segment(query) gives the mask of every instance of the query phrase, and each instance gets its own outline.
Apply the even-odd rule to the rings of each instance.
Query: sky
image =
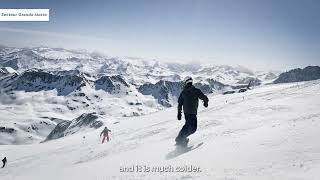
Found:
[[[211,64],[240,65],[257,70],[288,70],[292,68],[303,67],[310,65],[320,65],[320,1],[316,0],[108,0],[100,1],[90,0],[86,1],[76,0],[63,1],[31,0],[26,1],[14,0],[1,0],[0,8],[50,8],[50,22],[0,22],[0,44],[9,46],[22,47],[30,47],[42,45],[52,47],[61,47],[71,49],[83,49],[101,52],[108,55],[119,56],[127,56],[149,58],[168,62],[193,62]]]

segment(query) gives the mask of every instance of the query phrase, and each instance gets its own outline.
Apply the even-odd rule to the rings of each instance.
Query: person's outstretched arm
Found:
[[[208,107],[208,102],[209,100],[207,96],[203,94],[203,93],[199,88],[198,93],[198,95],[199,99],[203,100],[203,105],[206,107]]]

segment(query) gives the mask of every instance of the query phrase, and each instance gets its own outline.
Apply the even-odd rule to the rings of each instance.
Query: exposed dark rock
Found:
[[[89,129],[96,129],[100,127],[104,124],[102,121],[97,120],[98,118],[99,117],[95,114],[97,113],[85,113],[83,114],[77,118],[76,118],[71,121],[63,121],[58,124],[54,129],[47,137],[45,141],[56,139],[73,134],[74,134],[81,131]]]
[[[237,82],[239,84],[244,84],[248,85],[250,82],[250,86],[257,86],[261,85],[261,80],[257,78],[249,77],[247,77]]]
[[[74,74],[71,72],[65,71],[55,72],[51,72],[37,69],[34,69],[26,71],[15,80],[11,85],[12,86],[14,90],[23,90],[27,92],[36,92],[44,90],[49,90],[56,89],[58,93],[58,95],[67,95],[76,90],[78,90],[83,86],[85,86],[85,82],[83,78],[79,75],[78,74]]]
[[[200,89],[204,94],[208,94],[213,93],[213,89],[212,88],[209,84],[195,83],[194,86]]]
[[[320,67],[318,66],[309,66],[301,70],[300,68],[291,70],[287,72],[281,73],[278,78],[274,81],[275,84],[282,83],[297,82],[304,81],[308,81],[313,80],[320,79]]]
[[[109,93],[114,93],[112,92],[120,91],[122,87],[128,88],[129,86],[129,84],[124,80],[122,76],[118,75],[114,75],[116,76],[103,76],[99,78],[99,79],[94,82],[96,91],[101,89]]]
[[[71,122],[72,121],[63,121],[59,123],[54,129],[47,137],[45,141],[55,139],[57,139],[65,136],[64,132],[65,132],[66,129],[70,126]]]
[[[183,83],[181,82],[174,82],[161,80],[156,83],[157,84],[147,83],[143,85],[138,88],[138,91],[144,95],[151,95],[156,99],[157,99],[160,104],[167,107],[171,107],[173,102],[169,102],[170,100],[169,101],[170,96],[172,96],[178,98],[178,97],[183,89]],[[198,88],[203,91],[202,92],[206,94],[213,93],[214,91],[218,91],[224,89],[225,85],[219,82],[212,79],[207,79],[204,81],[198,82],[193,85]]]
[[[224,89],[227,86],[225,85],[224,84],[217,81],[213,79],[205,79],[207,80],[203,81],[193,84],[196,85],[194,86],[200,89],[204,94],[208,94],[212,93],[216,91],[220,91]]]
[[[15,129],[12,128],[0,127],[0,132],[7,133],[11,133],[15,132]]]
[[[180,93],[182,90],[182,83],[180,82],[175,82],[159,80],[156,84],[147,83],[143,85],[138,88],[138,91],[144,95],[151,95],[156,99],[157,99],[160,104],[167,107],[171,107],[172,106],[169,101],[169,96],[171,95],[177,97],[178,97]]]

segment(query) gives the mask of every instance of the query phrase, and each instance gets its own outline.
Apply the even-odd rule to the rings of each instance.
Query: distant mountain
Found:
[[[103,122],[98,120],[99,116],[96,115],[96,113],[85,113],[80,116],[76,118],[71,121],[63,121],[58,124],[57,125],[50,133],[47,137],[45,141],[56,139],[66,136],[74,134],[80,132],[87,131],[91,129],[96,129],[100,127],[104,124]]]
[[[221,93],[228,87],[235,87],[242,86],[250,82],[256,86],[272,80],[277,76],[275,74],[264,72],[257,73],[242,66],[233,67],[224,65],[214,66],[195,64],[163,63],[155,60],[127,57],[120,58],[107,56],[96,53],[91,53],[84,51],[67,50],[62,48],[37,47],[33,48],[22,48],[0,47],[0,67],[2,68],[0,72],[0,86],[1,90],[10,93],[14,91],[36,92],[45,91],[56,90],[58,96],[78,97],[77,101],[74,98],[72,103],[67,103],[70,110],[73,110],[83,106],[87,107],[95,106],[96,101],[104,101],[97,93],[103,91],[118,98],[122,98],[127,97],[131,99],[129,104],[142,103],[138,99],[151,95],[160,105],[169,107],[176,103],[176,99],[181,90],[181,80],[186,76],[190,75],[194,78],[195,86],[199,88],[206,93]],[[92,94],[93,98],[89,98],[87,94]]]
[[[144,115],[161,110],[165,108],[175,106],[179,95],[183,87],[181,80],[187,76],[192,76],[194,80],[194,85],[206,94],[215,93],[221,93],[238,85],[242,86],[254,79],[255,86],[271,80],[277,76],[272,74],[268,77],[267,72],[256,72],[240,66],[234,67],[223,65],[216,66],[199,64],[195,63],[191,64],[165,63],[150,59],[126,57],[112,57],[105,55],[83,51],[69,50],[61,48],[38,47],[32,48],[17,48],[0,46],[0,136],[5,137],[0,142],[4,144],[21,144],[39,142],[45,138],[54,139],[75,133],[79,130],[92,130],[91,123],[95,124],[95,117],[102,116],[107,117],[108,121],[114,117],[127,117]],[[22,113],[12,117],[12,109],[19,109]],[[80,124],[91,120],[83,126]],[[90,115],[86,112],[96,112]],[[65,119],[75,119],[70,121]]]
[[[257,72],[255,73],[257,78],[263,82],[266,83],[264,82],[269,82],[275,80],[281,72],[280,73],[276,72]]]
[[[250,83],[251,86],[259,86],[261,84],[261,80],[257,78],[248,77],[243,79],[239,81],[238,80],[238,84],[243,84],[248,85]]]
[[[213,79],[207,78],[209,79],[202,80],[198,82],[195,83],[194,86],[200,89],[204,94],[217,93],[221,93],[227,89],[229,88],[229,86],[222,83]]]
[[[239,72],[246,73],[252,75],[254,75],[254,72],[251,70],[243,66],[238,65],[238,66],[235,67],[235,71],[236,70]]]
[[[183,89],[183,85],[182,82],[176,82],[166,81],[160,80],[160,81],[154,84],[150,83],[147,83],[139,87],[138,90],[144,95],[151,95],[156,99],[157,99],[159,103],[167,107],[171,107],[173,103],[173,102],[177,102],[177,100],[180,94]],[[194,84],[195,88],[196,87],[203,91],[202,92],[206,94],[222,92],[228,86],[212,79],[205,79],[207,80],[202,80],[195,83]]]
[[[35,92],[45,90],[49,90],[56,89],[59,95],[67,95],[76,90],[80,90],[81,87],[85,86],[85,79],[81,76],[84,76],[80,72],[76,70],[72,71],[48,71],[37,69],[32,69],[24,72],[12,83],[11,88],[13,90],[23,90],[27,92]]]
[[[126,90],[130,85],[119,75],[116,75],[112,76],[103,76],[98,79],[94,82],[96,91],[101,89],[109,93],[114,93],[119,92],[123,90]]]
[[[136,58],[128,57],[112,57],[96,53],[92,53],[84,51],[69,50],[61,48],[35,47],[36,48],[22,48],[0,47],[0,67],[10,67],[20,73],[30,69],[38,69],[52,71],[64,71],[77,70],[83,73],[87,74],[96,79],[102,76],[107,76],[120,75],[127,79],[128,84],[141,85],[145,83],[152,83],[154,84],[161,80],[170,81],[174,82],[179,81],[188,75],[192,75],[197,80],[213,79],[227,85],[233,85],[245,78],[257,78],[263,81],[254,71],[242,66],[233,67],[224,65],[218,65],[214,66],[210,65],[192,64],[164,63],[151,59]]]
[[[139,92],[143,94],[144,95],[151,95],[156,99],[157,99],[160,104],[167,107],[171,107],[172,105],[170,102],[170,98],[175,98],[176,101],[177,99],[177,98],[182,90],[182,84],[181,82],[177,82],[165,81],[161,80],[155,84],[149,83],[144,84],[138,88]]]
[[[240,82],[247,78],[258,79],[258,74],[256,74],[252,71],[248,69],[241,66],[233,67],[225,65],[221,65],[219,66],[215,66],[203,67],[193,75],[197,76],[196,77],[196,79],[213,79],[224,84],[229,85],[236,85]]]
[[[58,101],[59,104],[71,111],[86,111],[89,109],[100,114],[105,114],[122,116],[141,115],[148,112],[159,110],[159,106],[155,105],[158,101],[145,96],[138,92],[137,87],[127,82],[127,81],[122,75],[114,75],[110,76],[104,75],[98,78],[82,72],[78,70],[60,71],[36,69],[35,68],[24,71],[19,74],[15,73],[6,73],[0,76],[0,94],[6,97],[7,101],[14,103],[14,100],[21,98],[22,94],[27,97],[35,93],[39,93],[39,98],[44,91],[50,93],[52,100],[48,101],[49,103],[53,102],[58,105],[56,99],[60,99],[54,96],[63,96],[62,100]],[[110,109],[119,108],[125,108],[125,111],[110,111]],[[133,104],[138,104],[141,106],[133,106]],[[61,107],[59,109],[51,111],[60,111]],[[2,102],[0,95],[0,102]]]
[[[308,81],[313,80],[320,79],[320,67],[318,66],[308,66],[303,69],[297,68],[299,69],[294,69],[287,72],[281,73],[278,78],[273,82],[277,84],[280,83],[286,83],[293,82]]]

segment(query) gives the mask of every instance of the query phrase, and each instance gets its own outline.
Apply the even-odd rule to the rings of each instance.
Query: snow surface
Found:
[[[201,107],[198,116],[198,131],[190,137],[190,146],[204,143],[194,150],[187,152],[174,146],[174,139],[184,122],[176,120],[176,108],[169,108],[159,112],[137,117],[110,118],[106,116],[104,120],[111,132],[111,141],[101,145],[99,135],[103,127],[94,131],[69,136],[44,143],[28,145],[0,145],[0,154],[7,157],[8,163],[6,167],[0,170],[1,180],[35,180],[39,179],[54,180],[68,180],[72,179],[83,180],[92,179],[96,180],[117,179],[189,179],[248,180],[293,179],[314,180],[320,179],[320,144],[318,143],[320,135],[320,80],[306,82],[263,86],[241,94],[221,95],[210,96],[209,109]],[[191,165],[200,168],[200,172],[151,172],[152,168],[161,167],[179,168]],[[120,172],[121,168],[127,167],[128,171],[131,166],[150,167],[150,172]],[[14,109],[14,113],[19,114],[19,109]]]
[[[1,67],[0,70],[0,75],[4,75],[17,73],[15,70],[10,67]]]
[[[53,130],[57,123],[51,120],[53,118],[63,120],[71,120],[80,116],[81,114],[95,112],[110,117],[107,119],[114,119],[111,117],[127,116],[125,117],[147,114],[163,109],[152,96],[144,96],[135,92],[136,90],[132,88],[132,92],[127,95],[116,94],[116,95],[109,94],[101,90],[96,91],[84,86],[83,91],[85,93],[87,98],[76,96],[58,96],[56,90],[33,92],[16,91],[10,96],[5,93],[0,93],[0,127],[12,128],[16,130],[14,133],[0,133],[0,145],[5,144],[23,144],[36,143],[42,141]],[[135,105],[136,103],[140,103],[142,105]],[[132,102],[134,105],[130,105]]]

